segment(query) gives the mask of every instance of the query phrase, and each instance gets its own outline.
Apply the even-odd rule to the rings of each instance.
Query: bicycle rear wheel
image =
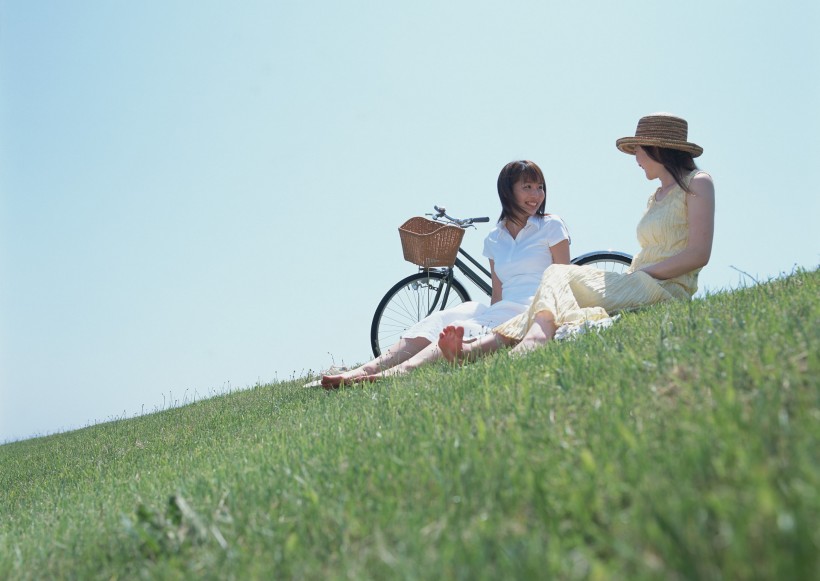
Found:
[[[371,344],[373,353],[376,358],[385,350],[397,342],[403,333],[413,325],[430,314],[432,310],[440,310],[454,306],[470,300],[468,292],[458,280],[452,279],[448,294],[447,292],[447,274],[433,271],[431,272],[420,272],[407,277],[396,284],[388,291],[379,304],[374,314],[371,326]]]
[[[595,251],[577,257],[570,262],[573,264],[583,266],[591,266],[598,269],[610,272],[625,273],[631,265],[632,257],[628,254],[616,251]]]

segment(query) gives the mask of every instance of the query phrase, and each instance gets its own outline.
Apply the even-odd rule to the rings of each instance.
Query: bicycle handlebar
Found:
[[[431,215],[434,220],[438,220],[443,218],[454,224],[463,228],[471,225],[475,223],[485,223],[490,221],[489,217],[480,217],[460,219],[452,217],[446,214],[446,208],[437,206],[433,206],[436,213]]]

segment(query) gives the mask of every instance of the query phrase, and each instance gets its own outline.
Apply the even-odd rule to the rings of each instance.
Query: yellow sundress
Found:
[[[626,274],[603,271],[590,266],[552,265],[546,269],[533,301],[528,311],[494,328],[494,332],[515,340],[522,340],[537,312],[548,311],[552,313],[558,326],[565,324],[580,324],[585,321],[605,319],[616,311],[640,307],[671,299],[689,300],[696,291],[699,269],[668,280],[659,280],[638,269],[659,262],[678,254],[687,247],[688,237],[687,193],[676,184],[661,201],[656,201],[654,193],[650,196],[646,210],[637,228],[637,236],[641,248]],[[694,170],[683,179],[687,186],[699,170]]]

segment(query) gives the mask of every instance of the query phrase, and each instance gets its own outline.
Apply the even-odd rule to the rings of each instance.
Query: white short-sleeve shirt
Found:
[[[529,218],[526,224],[515,239],[510,235],[503,221],[497,223],[496,227],[491,231],[485,240],[483,254],[494,262],[495,272],[502,284],[502,299],[529,305],[540,282],[544,270],[553,263],[550,247],[570,238],[562,219],[556,215],[546,215],[542,217],[534,216]]]

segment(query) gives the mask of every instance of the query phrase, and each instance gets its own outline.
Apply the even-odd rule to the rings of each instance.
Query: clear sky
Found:
[[[702,290],[715,291],[752,283],[739,269],[760,280],[818,264],[820,241],[815,173],[820,157],[820,4],[815,0],[774,2],[699,0],[689,2],[501,0],[314,1],[0,0],[0,442],[72,429],[222,392],[368,359],[370,318],[382,294],[415,268],[402,260],[397,226],[441,203],[457,216],[499,215],[495,183],[499,168],[512,159],[531,158],[545,170],[549,211],[562,215],[571,230],[573,255],[605,247],[636,252],[635,226],[655,185],[613,142],[633,133],[639,116],[663,110],[679,114],[690,123],[690,139],[706,149],[698,164],[713,175],[718,205],[713,259],[700,276]],[[464,246],[478,255],[489,224],[466,234]]]

